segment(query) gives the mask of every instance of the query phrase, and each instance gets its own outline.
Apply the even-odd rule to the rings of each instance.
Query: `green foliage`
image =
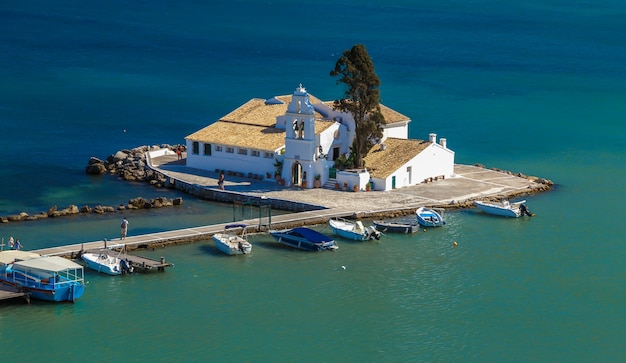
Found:
[[[339,170],[344,170],[347,168],[353,168],[354,166],[354,153],[350,153],[350,155],[343,153],[335,160],[335,168]]]
[[[369,150],[382,136],[382,126],[385,121],[380,109],[380,81],[375,72],[374,66],[364,45],[358,44],[345,51],[336,63],[335,67],[329,74],[334,77],[339,77],[336,84],[344,84],[346,88],[343,99],[334,101],[334,109],[352,114],[356,127],[352,149],[354,156],[354,166],[363,167],[363,157]]]
[[[274,161],[273,165],[275,168],[275,175],[282,175],[283,161],[276,159],[275,158],[275,163]]]

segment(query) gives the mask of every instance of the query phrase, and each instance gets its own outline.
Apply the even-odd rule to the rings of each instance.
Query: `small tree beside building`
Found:
[[[344,51],[343,55],[338,60],[334,68],[329,74],[334,77],[339,77],[336,84],[343,84],[347,87],[342,99],[334,101],[334,108],[342,112],[350,113],[353,117],[356,127],[354,140],[351,148],[353,155],[354,167],[363,167],[363,158],[374,144],[382,138],[384,118],[380,108],[380,81],[375,72],[373,63],[364,45],[358,43],[349,50]]]

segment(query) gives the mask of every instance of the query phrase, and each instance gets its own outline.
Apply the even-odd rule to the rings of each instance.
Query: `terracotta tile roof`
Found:
[[[281,104],[266,104],[264,99],[255,98],[250,100],[214,123],[186,137],[188,139],[205,143],[218,144],[269,151],[274,151],[284,146],[285,130],[275,128],[276,118],[285,114],[292,95],[274,97],[285,103]],[[316,113],[315,133],[319,134],[333,125],[333,121],[325,121],[320,113]],[[319,99],[309,95],[311,103],[322,103]]]
[[[219,121],[225,121],[263,126],[274,126],[276,122],[276,117],[284,115],[291,97],[287,100],[284,99],[285,96],[275,97],[284,102],[283,104],[274,104],[266,105],[265,100],[256,98],[249,101],[231,112],[220,119]]]
[[[254,98],[229,113],[216,122],[186,137],[188,139],[205,143],[226,145],[238,147],[269,151],[275,151],[284,145],[285,130],[275,128],[276,118],[285,115],[288,105],[291,101],[292,95],[275,96],[274,99],[284,102],[280,104],[266,104],[266,99]],[[381,104],[381,109],[387,123],[410,121],[407,117]],[[324,115],[315,112],[315,133],[320,134],[332,125],[334,121],[324,120]],[[309,100],[313,105],[324,103],[332,108],[333,101],[324,102],[309,94]]]
[[[388,107],[381,104],[380,103],[381,111],[383,115],[387,124],[391,123],[400,122],[406,122],[410,121],[410,118]]]
[[[385,124],[389,124],[399,122],[409,122],[410,118],[380,103],[381,112],[385,120]],[[322,102],[332,109],[333,107],[334,101],[328,101]]]
[[[384,143],[386,147],[385,150],[381,150],[378,144],[373,146],[364,158],[365,163],[365,167],[369,170],[372,177],[382,179],[386,178],[403,165],[408,162],[432,143],[428,141],[407,139],[387,138]]]
[[[204,143],[226,145],[238,147],[269,151],[274,151],[285,145],[285,130],[270,127],[229,122],[219,121],[196,132],[186,137],[194,141],[199,141]]]

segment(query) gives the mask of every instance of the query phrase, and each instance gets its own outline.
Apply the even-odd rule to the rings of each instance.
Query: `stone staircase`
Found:
[[[321,187],[325,189],[335,190],[336,179],[335,178],[331,178]]]

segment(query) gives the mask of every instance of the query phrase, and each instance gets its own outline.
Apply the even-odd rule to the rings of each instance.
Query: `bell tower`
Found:
[[[283,174],[283,178],[291,183],[291,185],[307,185],[309,188],[313,183],[314,178],[313,165],[316,159],[315,111],[309,99],[309,95],[306,89],[300,84],[293,93],[291,101],[288,106],[285,116],[286,124],[285,148]]]

